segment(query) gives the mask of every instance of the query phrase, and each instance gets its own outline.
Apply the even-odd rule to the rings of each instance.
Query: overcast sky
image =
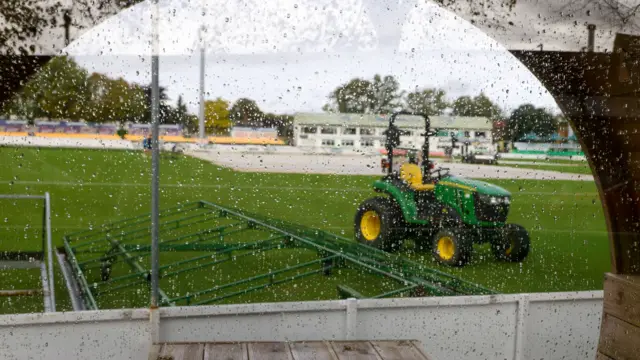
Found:
[[[175,0],[160,0],[161,85],[167,87],[170,98],[174,101],[182,94],[192,112],[197,113],[199,56],[193,54],[198,48],[198,26],[203,23],[207,26],[205,38],[207,43],[206,86],[207,98],[221,97],[233,101],[240,97],[254,98],[263,110],[284,113],[300,111],[320,111],[332,89],[354,77],[370,78],[376,73],[396,76],[405,90],[429,87],[445,88],[451,98],[463,95],[477,95],[481,90],[505,109],[511,109],[523,103],[530,103],[556,110],[556,103],[534,76],[499,43],[459,16],[432,3],[421,0],[223,0],[209,1],[203,18],[199,1]],[[124,11],[83,34],[66,49],[86,69],[140,83],[150,83],[150,8],[147,2]],[[556,25],[553,31],[561,31],[570,35],[558,38],[575,48],[587,33],[553,21],[543,14],[546,21]],[[513,44],[521,43],[520,48],[531,48],[532,43],[521,36],[523,32],[514,32],[509,41]],[[513,26],[524,29],[528,18],[520,14]],[[534,17],[529,13],[531,27],[535,25]]]

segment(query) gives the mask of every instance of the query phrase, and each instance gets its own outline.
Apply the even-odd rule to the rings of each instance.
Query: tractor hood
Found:
[[[450,186],[462,188],[473,191],[483,194],[494,196],[511,196],[511,193],[505,189],[493,184],[487,182],[454,176],[447,176],[449,177],[442,178],[439,182],[440,185]]]

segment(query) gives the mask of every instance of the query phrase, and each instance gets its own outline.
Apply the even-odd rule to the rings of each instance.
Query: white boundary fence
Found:
[[[0,316],[0,359],[50,358],[55,359],[146,359],[152,342],[342,340],[415,339],[422,342],[427,353],[435,359],[595,359],[602,309],[603,291],[583,292],[425,298],[374,299],[307,302],[164,308],[151,311],[146,309],[87,311],[67,313],[29,314]]]
[[[380,156],[379,149],[361,149],[357,150],[345,148],[313,147],[300,147],[277,145],[238,145],[210,144],[202,146],[190,143],[179,145],[187,151],[259,153],[293,154],[308,155],[376,155]],[[125,140],[113,140],[70,138],[57,138],[21,136],[0,136],[0,145],[19,146],[69,148],[119,149],[126,150],[141,149],[140,142]],[[499,153],[500,159],[517,159],[540,160],[547,159],[547,155]],[[565,160],[586,161],[585,156],[574,156],[568,157],[554,156],[553,159]],[[168,150],[167,146],[163,147]]]
[[[0,194],[0,199],[15,200],[43,200],[43,224],[42,229],[43,233],[42,250],[42,259],[39,261],[12,261],[0,260],[0,268],[8,269],[33,268],[40,268],[41,272],[41,278],[44,307],[44,312],[55,312],[56,309],[53,262],[53,252],[51,228],[51,202],[50,195],[47,191],[44,195],[5,194]]]

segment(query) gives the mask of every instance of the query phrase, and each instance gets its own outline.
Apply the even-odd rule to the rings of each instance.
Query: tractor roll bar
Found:
[[[390,116],[388,129],[386,133],[387,140],[385,146],[387,153],[389,167],[388,168],[388,174],[391,175],[393,170],[393,152],[394,148],[397,148],[400,143],[400,137],[404,132],[398,128],[395,124],[396,117],[399,115],[415,115],[422,116],[425,121],[425,132],[420,136],[424,136],[424,143],[422,147],[422,151],[423,155],[421,163],[422,178],[423,184],[430,183],[431,181],[431,176],[429,166],[430,165],[429,158],[429,137],[435,134],[430,129],[430,120],[428,116],[421,114],[416,114],[406,111],[399,111],[394,113]]]

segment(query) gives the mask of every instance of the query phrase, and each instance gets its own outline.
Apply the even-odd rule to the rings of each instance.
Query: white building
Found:
[[[388,115],[341,114],[319,113],[297,113],[294,118],[294,145],[298,147],[315,147],[352,149],[376,151],[385,148],[385,137],[384,132],[388,126]],[[488,118],[480,117],[430,116],[431,128],[439,133],[430,139],[430,153],[443,153],[445,148],[451,145],[451,132],[457,135],[461,148],[455,149],[453,153],[459,153],[465,140],[469,143],[468,151],[493,151],[492,130],[492,123]],[[396,118],[396,125],[409,133],[400,138],[401,142],[400,147],[413,148],[422,148],[424,139],[420,134],[424,132],[424,120],[421,116],[401,115]]]

